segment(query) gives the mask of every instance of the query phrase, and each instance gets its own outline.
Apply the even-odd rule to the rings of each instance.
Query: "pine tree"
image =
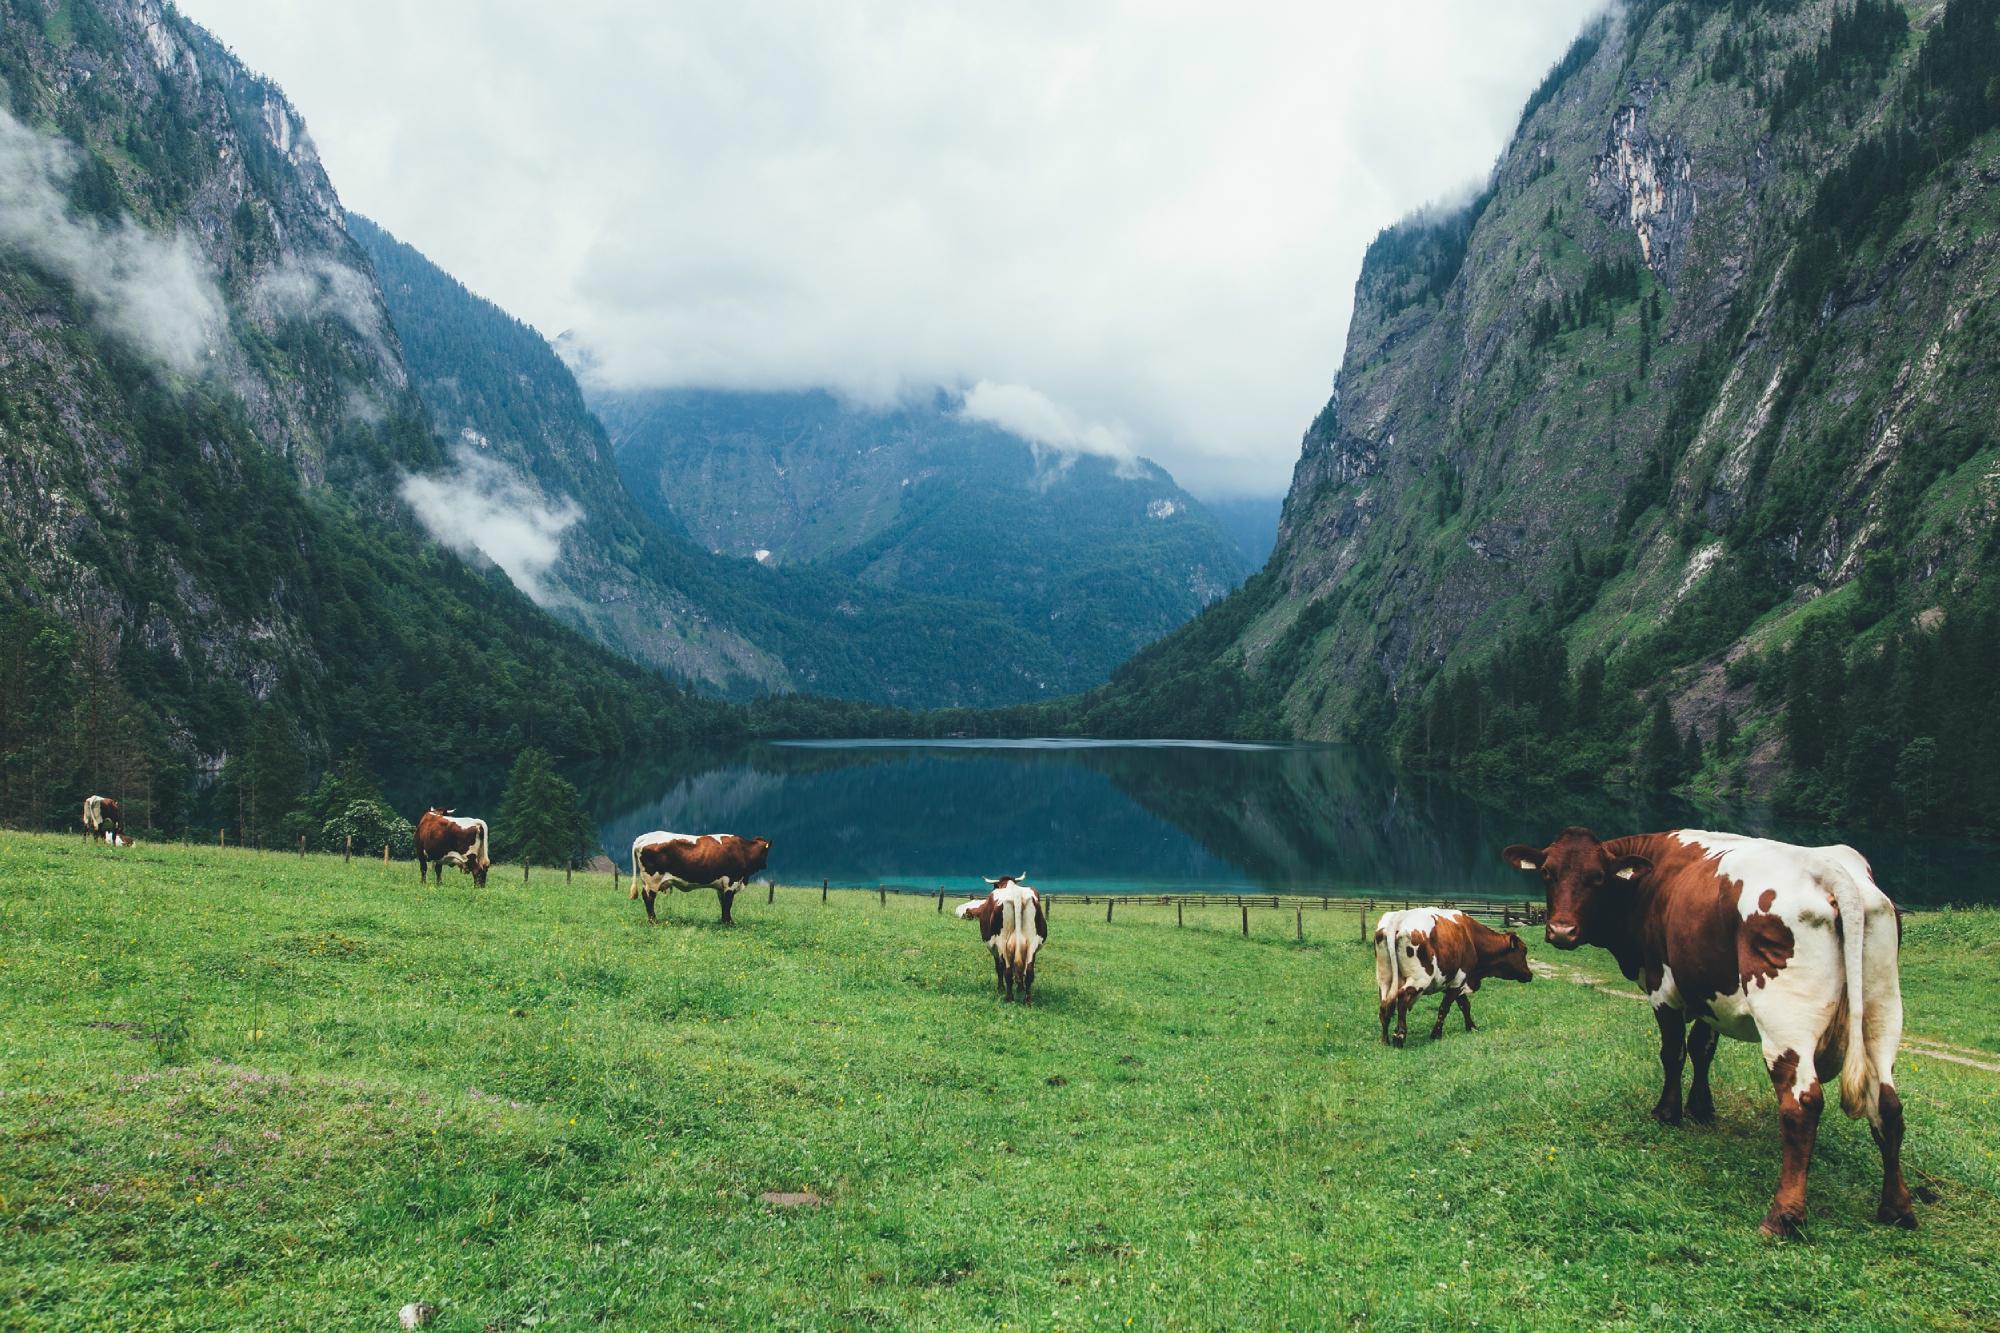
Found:
[[[1736,726],[1727,706],[1723,704],[1719,709],[1713,745],[1714,752],[1719,756],[1728,756],[1734,748],[1736,736]]]
[[[575,787],[555,772],[549,752],[534,745],[521,751],[512,769],[493,836],[499,854],[531,864],[566,866],[587,859],[596,846],[589,818],[583,810]]]
[[[1643,785],[1656,789],[1671,788],[1679,781],[1683,759],[1683,740],[1675,725],[1670,707],[1664,694],[1655,696],[1655,703],[1638,756],[1638,774]]]

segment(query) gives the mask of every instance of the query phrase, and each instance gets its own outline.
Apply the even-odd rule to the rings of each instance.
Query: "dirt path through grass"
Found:
[[[1982,1052],[1937,1039],[1905,1032],[1901,1046],[1901,1050],[2000,1075],[2000,1062],[1979,1058]],[[1573,969],[1540,961],[1534,961],[1529,964],[1538,975],[1548,976],[1592,989],[1613,997],[1645,1002],[1645,995],[1623,988],[1622,984]]]

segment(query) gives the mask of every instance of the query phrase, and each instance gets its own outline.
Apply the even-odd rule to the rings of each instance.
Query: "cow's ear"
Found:
[[[1521,844],[1513,844],[1504,848],[1501,853],[1501,858],[1504,863],[1513,868],[1525,871],[1537,871],[1541,869],[1546,855],[1545,850]]]
[[[1613,859],[1609,868],[1611,875],[1627,881],[1636,880],[1650,873],[1654,865],[1647,857],[1636,855],[1627,855]]]

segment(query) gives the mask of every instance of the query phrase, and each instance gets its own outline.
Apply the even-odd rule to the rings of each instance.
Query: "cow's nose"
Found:
[[[1548,923],[1545,933],[1548,943],[1557,947],[1567,949],[1576,947],[1578,940],[1576,926],[1569,924]]]

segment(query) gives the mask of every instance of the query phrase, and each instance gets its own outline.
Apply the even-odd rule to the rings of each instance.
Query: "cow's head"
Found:
[[[1642,855],[1612,856],[1589,829],[1572,826],[1547,847],[1539,849],[1521,844],[1510,845],[1501,852],[1502,861],[1514,868],[1539,875],[1544,883],[1547,909],[1545,932],[1548,943],[1566,951],[1590,942],[1604,895],[1622,893],[1626,882],[1640,878],[1652,870],[1652,863]]]
[[[747,841],[748,856],[747,869],[742,877],[746,879],[766,869],[771,845],[770,840],[760,837],[755,837]]]
[[[1503,979],[1529,983],[1533,977],[1525,945],[1518,933],[1509,931],[1506,936],[1508,947],[1500,957],[1489,965],[1490,974]]]

